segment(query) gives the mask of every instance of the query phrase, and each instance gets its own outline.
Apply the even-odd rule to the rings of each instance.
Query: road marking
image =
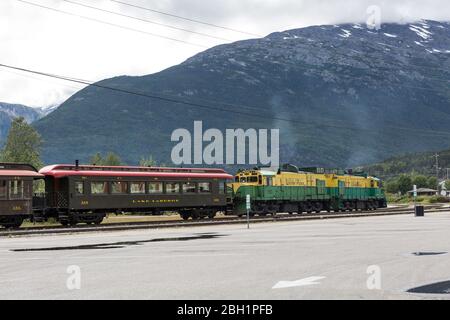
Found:
[[[320,284],[321,283],[317,281],[324,279],[326,277],[317,276],[314,276],[310,277],[294,281],[281,281],[276,284],[271,288],[274,289],[280,289],[294,287],[308,286]]]

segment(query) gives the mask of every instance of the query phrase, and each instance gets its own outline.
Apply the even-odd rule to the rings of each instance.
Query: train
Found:
[[[47,166],[39,170],[28,164],[8,163],[0,163],[0,226],[7,228],[20,228],[25,219],[40,222],[53,218],[65,226],[73,226],[81,223],[92,224],[101,224],[108,213],[133,213],[149,215],[159,215],[169,212],[177,212],[183,220],[213,219],[218,213],[240,216],[248,213],[252,215],[275,215],[279,213],[306,213],[328,211],[374,210],[387,206],[381,180],[363,173],[339,170],[328,170],[321,168],[299,168],[293,165],[283,165],[277,170],[260,167],[249,170],[240,170],[234,176],[219,168],[183,168],[81,165],[77,162],[71,165],[61,164]],[[39,183],[45,185],[45,190],[38,190]],[[247,205],[248,196],[250,197],[250,209]]]
[[[276,171],[270,169],[260,168],[239,171],[235,177],[235,181],[232,185],[233,191],[233,214],[239,216],[247,214],[247,196],[251,196],[249,215],[272,215],[280,212],[289,213],[318,213],[323,211],[332,212],[363,210],[374,210],[387,207],[387,203],[380,179],[370,176],[363,172],[354,172],[350,170],[327,169],[314,167],[304,168],[299,168],[293,165],[286,164]]]

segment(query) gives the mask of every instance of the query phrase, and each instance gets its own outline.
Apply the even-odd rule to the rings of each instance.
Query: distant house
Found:
[[[423,188],[418,188],[417,191],[417,195],[420,196],[431,196],[438,195],[438,191],[433,189]],[[409,197],[414,195],[414,190],[412,190],[408,192]]]

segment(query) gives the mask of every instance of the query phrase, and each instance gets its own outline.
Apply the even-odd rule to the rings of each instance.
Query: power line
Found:
[[[26,4],[65,14],[100,23],[120,28],[131,31],[147,34],[152,36],[166,39],[204,48],[209,48],[203,45],[193,43],[183,40],[164,36],[136,29],[130,28],[125,26],[119,25],[96,19],[87,17],[57,9],[30,2],[23,0],[15,0],[17,1]],[[133,17],[110,11],[82,4],[73,1],[65,0],[60,0],[62,1],[87,7],[93,9],[102,11],[134,19],[141,20],[145,20],[139,18]],[[421,89],[429,91],[438,92],[436,89],[423,87],[403,85],[397,85],[401,87],[416,89]],[[444,82],[450,82],[450,80],[432,77],[425,76],[421,74],[422,77],[426,79],[433,79]],[[342,75],[348,78],[360,79],[361,78],[349,75]],[[336,54],[344,58],[348,58],[348,56],[337,53]],[[111,1],[124,4],[126,4],[120,1],[110,0]],[[387,70],[387,68],[378,67],[378,68]],[[219,38],[223,40],[232,41],[223,38]],[[308,68],[302,68],[304,69],[311,70]],[[181,30],[187,31],[187,29],[183,29]],[[421,67],[426,68],[425,65]],[[207,35],[213,37],[215,36]],[[151,22],[146,20],[144,21]],[[300,68],[300,66],[296,66]]]
[[[127,6],[143,10],[159,14],[176,18],[191,22],[192,22],[209,26],[239,33],[258,37],[263,37],[263,36],[245,31],[240,30],[222,26],[190,18],[184,17],[170,13],[165,12],[145,7],[140,6],[133,4],[121,1],[114,0],[110,0],[110,1],[121,4]]]
[[[52,11],[64,14],[99,23],[127,30],[149,35],[155,37],[161,38],[197,47],[208,48],[207,46],[189,42],[184,40],[164,36],[153,33],[148,32],[141,30],[128,27],[121,25],[108,22],[96,19],[69,12],[46,6],[23,0],[15,0],[21,3],[33,6]]]
[[[75,5],[107,13],[131,19],[156,25],[176,30],[195,34],[215,39],[224,41],[228,41],[231,42],[232,40],[220,37],[199,32],[170,25],[153,21],[132,16],[100,8],[81,3],[69,0],[61,0],[61,1]]]
[[[179,104],[187,105],[187,106],[211,110],[248,116],[254,118],[260,118],[283,121],[298,124],[305,123],[303,124],[311,125],[311,123],[306,121],[269,116],[259,113],[248,113],[236,110],[231,110],[193,102],[186,101],[173,97],[164,97],[154,94],[150,94],[117,88],[103,85],[85,80],[58,75],[12,66],[10,65],[0,64],[1,67],[39,75],[47,77],[55,78],[72,82],[91,86],[108,90],[157,100]],[[385,126],[385,128],[389,128],[395,130],[400,130],[413,132],[416,134],[423,131],[423,136],[433,136],[448,137],[450,136],[450,132],[433,130],[415,129],[393,126]],[[351,129],[361,131],[366,131],[374,133],[373,129],[348,126],[344,126],[322,123],[321,126],[326,127],[349,130]]]
[[[56,85],[62,86],[78,90],[82,89],[82,87],[75,87],[77,86],[67,84],[59,83],[55,81],[46,81],[41,78],[35,77],[31,75],[18,72],[16,72],[9,70],[3,70],[3,72],[9,73],[18,76],[34,80],[42,82],[43,81]],[[65,80],[63,81],[68,81],[66,80]]]

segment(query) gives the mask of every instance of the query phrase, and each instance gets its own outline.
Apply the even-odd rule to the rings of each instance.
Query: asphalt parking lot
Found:
[[[407,215],[256,224],[248,230],[243,225],[201,227],[173,229],[48,236],[37,236],[0,239],[0,299],[304,299],[450,299],[450,294],[444,294],[449,285],[437,282],[450,281],[450,213],[435,213],[420,219]],[[432,284],[415,292],[406,292],[411,289]]]

